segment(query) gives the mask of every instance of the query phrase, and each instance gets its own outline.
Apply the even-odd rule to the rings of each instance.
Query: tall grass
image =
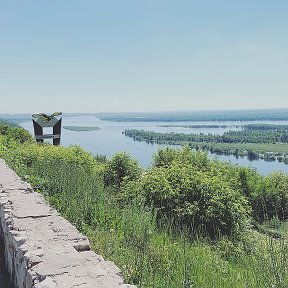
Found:
[[[74,149],[67,150],[56,147],[34,146],[6,152],[4,156],[10,165],[23,177],[30,181],[36,190],[40,191],[55,208],[89,238],[94,251],[115,262],[123,272],[126,281],[142,287],[177,288],[199,287],[240,288],[249,287],[253,288],[270,287],[281,288],[288,287],[288,261],[287,257],[288,247],[286,240],[275,240],[256,232],[251,232],[246,242],[235,244],[226,239],[219,239],[216,244],[202,236],[195,234],[192,238],[183,231],[178,231],[171,223],[163,221],[159,226],[153,211],[134,202],[123,205],[118,202],[114,191],[103,187],[101,176],[101,165],[87,155]]]

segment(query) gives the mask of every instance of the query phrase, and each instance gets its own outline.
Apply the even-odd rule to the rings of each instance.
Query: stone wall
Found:
[[[22,181],[12,170],[8,168],[4,161],[0,159],[0,236],[5,246],[5,261],[12,282],[16,288],[70,288],[74,287],[81,288],[92,288],[101,287],[114,288],[135,287],[135,286],[124,284],[120,271],[113,262],[107,261],[100,256],[91,251],[88,239],[77,231],[75,227],[63,218],[45,202],[44,198],[38,193],[34,192],[30,185]]]

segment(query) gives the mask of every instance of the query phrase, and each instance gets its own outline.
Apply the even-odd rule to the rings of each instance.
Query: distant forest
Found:
[[[284,120],[288,120],[288,109],[262,109],[260,110],[238,110],[230,111],[226,110],[218,111],[207,111],[209,110],[203,111],[169,112],[138,113],[108,113],[98,114],[101,120],[111,121],[132,122],[130,121],[161,122],[190,121],[245,121],[268,120],[272,120],[277,121]]]
[[[158,112],[135,112],[113,113],[63,113],[63,117],[70,117],[93,116],[98,117],[102,120],[108,121],[131,122],[141,121],[148,122],[165,122],[188,121],[250,121],[273,120],[275,121],[288,120],[288,108],[284,108],[282,109],[266,109],[244,110],[208,110],[198,111]],[[0,118],[9,120],[16,123],[20,123],[31,119],[31,114],[0,114]],[[47,112],[46,110],[41,112]]]

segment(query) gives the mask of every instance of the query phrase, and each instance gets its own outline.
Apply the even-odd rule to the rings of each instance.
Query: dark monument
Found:
[[[35,138],[37,142],[38,143],[43,143],[44,139],[53,139],[53,145],[60,145],[62,116],[61,118],[62,113],[60,112],[55,112],[54,114],[48,115],[44,113],[34,114],[33,113],[32,118],[34,129]],[[45,127],[53,127],[53,134],[43,134],[43,128],[47,128]]]

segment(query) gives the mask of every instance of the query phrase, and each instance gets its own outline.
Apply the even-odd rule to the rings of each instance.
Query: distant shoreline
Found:
[[[182,122],[186,121],[195,122],[204,121],[202,122],[211,121],[222,121],[220,122],[233,121],[241,122],[250,121],[288,121],[288,108],[280,108],[278,109],[258,109],[236,110],[205,110],[183,111],[153,112],[137,112],[91,113],[62,113],[63,117],[82,117],[89,116],[96,117],[103,121],[130,122]],[[0,118],[8,120],[12,122],[19,123],[31,120],[31,114],[0,114]]]
[[[180,111],[168,112],[158,112],[120,113],[101,113],[97,116],[102,120],[108,121],[127,122],[182,122],[186,121],[195,122],[204,121],[202,122],[211,121],[219,121],[223,122],[232,121],[242,122],[249,121],[288,121],[288,108],[283,108],[281,109],[272,109],[250,110],[222,110],[190,111],[186,111],[178,112]]]

